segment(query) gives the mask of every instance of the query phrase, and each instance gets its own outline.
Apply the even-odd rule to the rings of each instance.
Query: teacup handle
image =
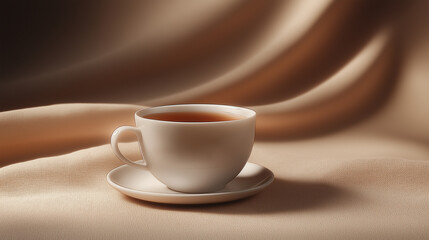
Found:
[[[121,134],[126,131],[129,131],[135,133],[138,139],[140,146],[142,146],[143,142],[143,141],[140,129],[136,127],[126,126],[122,126],[118,128],[112,133],[111,140],[111,145],[114,152],[119,159],[125,163],[130,165],[134,167],[146,169],[147,168],[147,164],[143,158],[144,163],[143,164],[137,163],[134,162],[126,158],[120,151],[118,144],[118,139]],[[143,157],[143,153],[142,156]]]

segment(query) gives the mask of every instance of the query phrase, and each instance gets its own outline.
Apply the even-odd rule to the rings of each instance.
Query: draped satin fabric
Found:
[[[40,238],[55,238],[51,228],[63,229],[65,238],[86,237],[118,237],[122,228],[129,230],[129,237],[144,236],[153,238],[175,236],[182,238],[189,236],[231,237],[244,236],[257,238],[265,236],[299,238],[400,238],[406,236],[424,239],[429,237],[427,218],[429,203],[429,166],[427,162],[429,137],[428,82],[429,32],[427,28],[429,5],[426,1],[330,1],[255,0],[209,1],[186,0],[170,1],[109,1],[12,2],[4,7],[0,66],[0,190],[1,207],[0,233],[10,238],[31,236],[35,231]],[[103,175],[119,164],[108,145],[111,132],[119,125],[133,125],[133,112],[144,107],[180,103],[215,103],[249,107],[257,112],[255,149],[250,160],[274,169],[276,181],[266,194],[228,205],[203,206],[187,208],[152,205],[124,198],[106,186]],[[131,158],[139,159],[133,136],[126,136],[122,147]],[[151,226],[146,233],[130,223],[119,210],[129,213],[137,222]],[[75,207],[89,211],[91,221],[106,217],[98,223],[80,218],[72,212]],[[25,206],[30,200],[51,209],[41,214],[41,208]],[[191,227],[192,216],[203,221],[201,229]],[[221,234],[209,226],[211,220],[225,229]],[[171,225],[183,223],[187,231],[172,230]],[[90,203],[103,202],[91,211],[85,204],[86,198]],[[258,212],[254,208],[260,208],[261,229],[255,229]],[[64,186],[77,196],[69,202]],[[91,228],[81,232],[76,230],[88,224]],[[158,213],[160,221],[148,223]],[[123,220],[125,224],[113,222],[114,217]],[[119,209],[105,215],[113,206]],[[244,223],[240,231],[237,219]],[[261,202],[273,203],[264,207]],[[54,219],[66,221],[57,224]]]

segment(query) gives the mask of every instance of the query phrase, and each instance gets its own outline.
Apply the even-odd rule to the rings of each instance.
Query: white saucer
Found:
[[[115,189],[124,194],[142,200],[161,203],[176,204],[194,204],[217,203],[235,200],[251,196],[261,191],[272,183],[274,179],[273,173],[268,169],[262,166],[248,162],[238,176],[233,180],[227,184],[225,188],[217,192],[200,194],[192,194],[182,193],[171,190],[159,181],[147,170],[137,169],[127,165],[123,165],[112,170],[108,173],[107,178],[108,183]]]

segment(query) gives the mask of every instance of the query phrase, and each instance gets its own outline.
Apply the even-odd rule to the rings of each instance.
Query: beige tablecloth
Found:
[[[0,72],[0,231],[1,239],[346,239],[429,239],[429,83],[428,4],[424,1],[241,1],[183,1],[158,1],[85,3],[67,2],[43,4],[36,1],[22,5],[9,6],[4,19],[8,26],[2,47],[8,60]],[[220,103],[251,107],[257,111],[256,142],[249,161],[265,166],[275,173],[275,182],[257,196],[229,203],[189,206],[163,205],[136,200],[121,194],[108,185],[105,174],[122,163],[114,156],[109,144],[110,134],[119,125],[134,125],[133,112],[147,106],[193,102]],[[125,136],[120,147],[132,160],[140,158],[135,138]]]

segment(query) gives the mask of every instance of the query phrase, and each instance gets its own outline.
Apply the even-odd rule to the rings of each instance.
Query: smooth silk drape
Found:
[[[233,238],[266,239],[429,239],[429,113],[428,109],[429,5],[426,1],[302,1],[270,0],[199,1],[195,0],[163,1],[108,1],[17,2],[5,4],[0,14],[3,26],[0,43],[0,231],[1,239],[72,239],[83,238],[106,239]],[[233,203],[193,206],[172,206],[149,203],[125,197],[108,186],[104,176],[120,164],[109,147],[110,134],[119,125],[134,125],[133,112],[144,107],[178,103],[213,103],[246,106],[257,111],[256,142],[250,160],[274,171],[276,179],[270,187],[257,196]],[[121,148],[132,159],[140,159],[134,136],[124,136]]]

